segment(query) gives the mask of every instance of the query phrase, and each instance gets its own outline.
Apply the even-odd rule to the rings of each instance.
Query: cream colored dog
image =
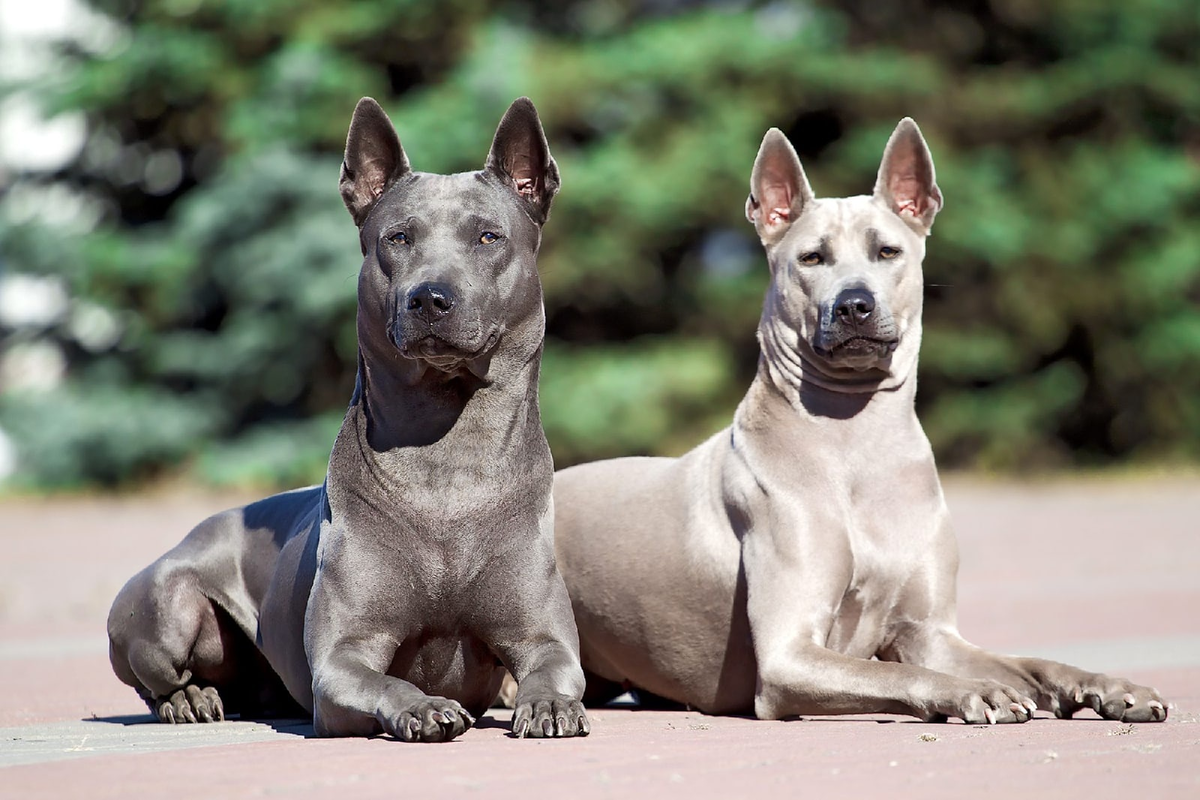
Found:
[[[730,426],[679,459],[626,458],[574,467],[557,473],[554,492],[557,556],[573,602],[592,701],[605,699],[629,686],[712,713],[753,713],[766,720],[794,715],[902,713],[934,721],[956,716],[968,722],[1024,722],[1040,707],[1065,718],[1084,706],[1121,721],[1164,720],[1167,710],[1155,690],[1055,662],[993,654],[962,639],[956,625],[957,548],[929,444],[913,409],[921,322],[925,238],[942,204],[931,157],[916,123],[905,118],[887,142],[873,195],[817,200],[792,147],[779,130],[768,131],[755,162],[747,211],[766,249],[772,278],[758,332],[762,350],[758,373]]]

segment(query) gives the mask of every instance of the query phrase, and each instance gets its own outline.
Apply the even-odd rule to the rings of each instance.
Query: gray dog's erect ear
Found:
[[[886,146],[879,170],[874,193],[875,198],[883,203],[912,227],[927,235],[936,215],[943,205],[942,195],[936,183],[933,160],[925,141],[916,123],[907,116],[897,125]]]
[[[746,202],[746,217],[754,224],[763,243],[775,242],[799,216],[806,204],[813,200],[814,195],[794,148],[779,129],[771,128],[764,136],[754,164],[751,179],[751,190]]]
[[[485,168],[497,174],[528,202],[531,215],[538,224],[544,223],[548,216],[551,203],[560,186],[560,178],[557,165],[551,155],[538,114],[532,102],[525,96],[514,101],[498,125],[490,152],[485,163]]]
[[[356,224],[361,227],[368,213],[382,194],[396,179],[409,172],[411,168],[392,123],[378,103],[370,97],[363,97],[356,106],[349,129],[345,154],[340,174],[339,189],[344,201]]]

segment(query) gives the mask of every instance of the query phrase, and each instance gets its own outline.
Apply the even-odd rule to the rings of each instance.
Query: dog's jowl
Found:
[[[499,124],[484,170],[444,176],[413,171],[388,118],[374,100],[363,99],[353,114],[340,181],[341,194],[358,227],[363,260],[358,285],[358,370],[356,390],[332,450],[326,482],[219,514],[201,523],[180,544],[129,581],[115,601],[108,621],[113,669],[166,722],[212,721],[231,713],[260,716],[312,713],[317,734],[331,736],[389,734],[405,740],[446,741],[468,729],[495,697],[506,667],[519,683],[512,729],[520,736],[574,736],[588,733],[576,630],[553,552],[551,497],[552,462],[538,412],[538,376],[544,328],[542,293],[535,263],[541,231],[560,181],[535,109],[527,99],[516,100]]]
[[[1050,661],[996,655],[963,640],[956,628],[957,549],[930,447],[913,410],[921,320],[925,239],[942,205],[931,156],[915,123],[901,121],[884,151],[873,196],[817,200],[791,145],[777,129],[766,134],[754,166],[746,210],[766,249],[772,277],[758,331],[761,349],[758,373],[729,427],[679,459],[623,458],[567,469],[555,478],[556,547],[578,620],[589,699],[604,700],[631,684],[653,700],[662,698],[714,713],[753,713],[765,719],[804,714],[903,713],[929,720],[957,717],[970,722],[1025,722],[1038,707],[1065,717],[1086,706],[1108,718],[1140,722],[1166,719],[1165,705],[1153,689]]]

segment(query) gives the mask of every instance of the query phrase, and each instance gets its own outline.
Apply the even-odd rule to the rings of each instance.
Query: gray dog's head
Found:
[[[525,97],[514,102],[501,120],[483,170],[446,176],[413,171],[389,118],[373,99],[363,98],[354,111],[340,181],[340,192],[359,229],[364,261],[359,281],[359,345],[372,354],[454,374],[466,370],[484,378],[495,355],[506,349],[515,360],[529,359],[540,347],[544,326],[541,289],[535,264],[542,229],[560,181],[534,105]]]
[[[746,212],[765,246],[773,276],[760,335],[764,337],[764,351],[773,345],[785,347],[802,360],[806,377],[820,383],[866,385],[901,382],[915,364],[919,344],[923,281],[921,266],[925,238],[942,203],[930,154],[917,125],[908,117],[900,122],[887,143],[872,196],[816,199],[793,147],[778,129],[771,129],[764,138],[754,166]]]

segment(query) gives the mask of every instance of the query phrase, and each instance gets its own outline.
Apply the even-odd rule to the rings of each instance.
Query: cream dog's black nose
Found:
[[[869,291],[861,288],[851,288],[841,292],[836,299],[834,307],[835,318],[839,321],[860,324],[868,320],[875,309],[875,299]]]

